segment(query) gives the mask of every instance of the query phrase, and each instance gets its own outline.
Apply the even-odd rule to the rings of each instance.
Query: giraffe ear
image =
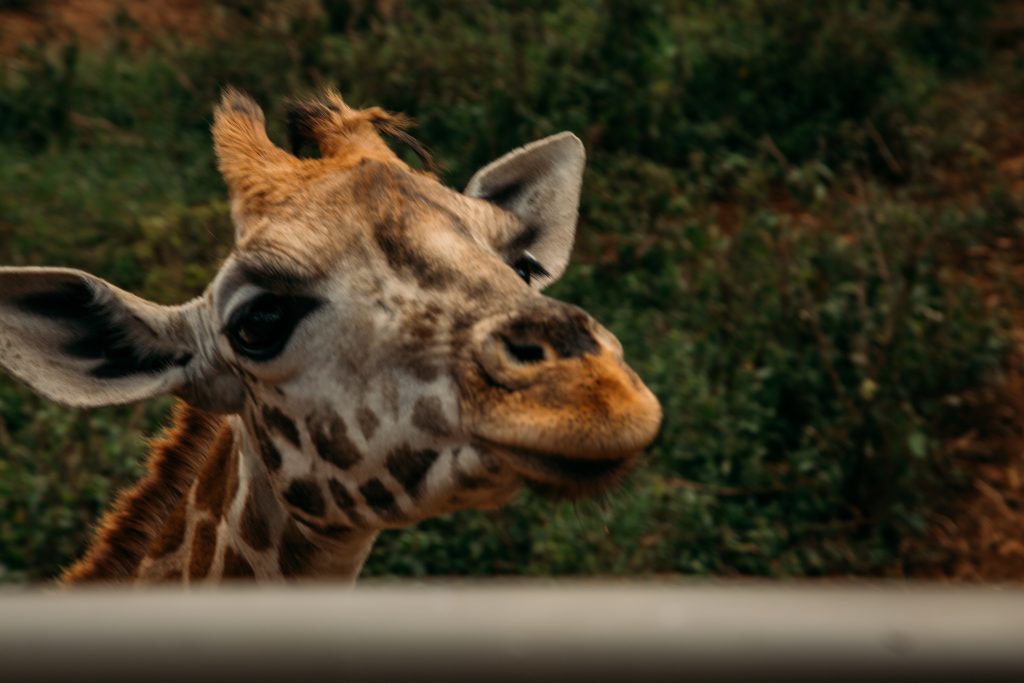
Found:
[[[202,300],[174,308],[151,303],[117,288],[100,279],[80,271],[51,268],[0,268],[0,366],[47,398],[67,405],[88,407],[125,403],[168,393],[196,394],[193,385],[223,387],[223,381],[197,369],[205,364],[198,361],[197,330],[202,322]]]
[[[521,244],[545,269],[549,275],[534,278],[535,287],[541,289],[558,279],[565,272],[574,239],[585,159],[583,143],[573,133],[563,132],[534,142],[500,157],[477,172],[468,183],[465,194],[489,201],[518,216],[525,227],[525,239]]]

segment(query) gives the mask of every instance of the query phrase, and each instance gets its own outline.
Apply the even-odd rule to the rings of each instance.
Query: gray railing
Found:
[[[0,681],[225,681],[475,681],[713,681],[1024,680],[1024,589],[881,586],[820,587],[795,584],[638,585],[634,584],[469,584],[417,587],[404,585],[359,587],[354,591],[323,585],[291,588],[167,591],[0,592]]]

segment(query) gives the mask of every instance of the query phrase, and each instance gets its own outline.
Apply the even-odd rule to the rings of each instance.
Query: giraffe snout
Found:
[[[656,398],[624,361],[622,348],[615,336],[578,308],[554,301],[479,324],[474,352],[475,368],[462,377],[464,414],[477,437],[509,448],[585,460],[628,458],[638,455],[655,437],[661,421],[661,408]]]
[[[611,347],[616,355],[621,359],[621,348],[615,338],[579,309],[566,305],[556,305],[540,311],[534,310],[507,319],[494,327],[481,343],[477,356],[481,366],[490,378],[500,385],[513,389],[523,388],[544,379],[546,374],[563,362],[601,354],[607,347]]]

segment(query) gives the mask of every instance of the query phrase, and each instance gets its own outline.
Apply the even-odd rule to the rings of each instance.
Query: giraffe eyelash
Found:
[[[548,277],[551,273],[528,251],[523,251],[520,257],[510,265],[513,269],[524,281],[529,286],[533,277]]]

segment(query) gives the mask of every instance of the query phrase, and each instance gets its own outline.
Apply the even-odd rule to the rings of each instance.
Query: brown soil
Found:
[[[965,398],[964,410],[968,411],[979,426],[949,441],[945,447],[947,454],[969,477],[961,495],[933,513],[930,531],[925,537],[906,541],[905,548],[910,555],[936,557],[932,564],[915,568],[911,576],[959,581],[1014,582],[1024,581],[1024,437],[1021,432],[1024,421],[1024,376],[1015,370],[1002,387],[984,389]]]
[[[1004,232],[1009,235],[959,256],[966,278],[983,293],[985,304],[992,313],[1009,319],[1016,348],[1007,362],[1004,382],[963,397],[964,424],[972,425],[969,430],[948,440],[944,452],[968,477],[961,496],[937,507],[927,537],[906,542],[912,556],[933,555],[937,562],[912,572],[920,577],[966,581],[1024,581],[1024,237],[1024,219],[1017,224]],[[966,207],[976,203],[982,193],[1002,185],[1017,203],[1024,203],[1024,110],[1024,101],[992,85],[994,78],[988,83],[963,82],[951,85],[937,98],[930,115],[966,122],[960,134],[961,147],[980,150],[973,160],[960,156],[934,170],[950,196]],[[1007,3],[992,36],[995,43],[1015,47],[1024,36],[1024,2]],[[1015,55],[1007,54],[1003,66],[996,65],[992,71],[1015,68]]]
[[[199,0],[37,0],[21,10],[0,10],[0,56],[11,56],[23,45],[60,43],[72,41],[91,47],[101,47],[115,40],[125,40],[135,47],[142,48],[161,40],[171,40],[202,35],[210,17],[209,4]]]

